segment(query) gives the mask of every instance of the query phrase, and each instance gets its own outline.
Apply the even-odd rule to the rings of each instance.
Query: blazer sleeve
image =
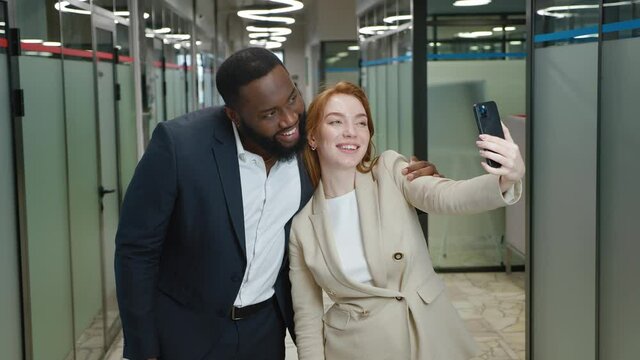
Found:
[[[301,247],[292,231],[290,238],[289,245],[290,272],[289,273],[292,286],[292,298],[293,304],[297,351],[299,360],[324,360],[324,342],[323,323],[322,319],[324,312],[322,293],[321,287],[317,285],[310,270],[305,262]]]
[[[168,225],[173,209],[176,196],[176,163],[174,147],[168,128],[161,122],[154,131],[153,136],[143,156],[136,169],[126,193],[122,207],[120,220],[116,237],[115,268],[117,295],[124,335],[124,357],[133,360],[152,358],[160,355],[160,348],[155,325],[154,302],[156,288],[159,260]]]
[[[490,174],[483,175],[467,180],[457,181],[440,177],[424,176],[409,182],[401,172],[408,164],[407,160],[401,155],[393,151],[385,151],[380,157],[375,170],[381,176],[390,177],[409,203],[413,206],[425,212],[435,214],[473,214],[495,209],[506,205],[510,205],[518,201],[521,195],[522,185],[521,180],[503,194],[500,189],[498,176]]]

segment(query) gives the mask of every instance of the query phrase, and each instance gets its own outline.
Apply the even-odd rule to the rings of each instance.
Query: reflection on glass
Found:
[[[356,84],[360,83],[359,77],[360,73],[359,69],[360,53],[360,49],[356,41],[328,41],[321,44],[321,61],[323,65],[320,79],[322,84],[327,87],[335,84],[340,81],[348,81]]]
[[[36,56],[57,58],[61,55],[60,42],[61,37],[60,30],[60,14],[54,7],[52,1],[42,0],[34,0],[30,1],[17,1],[16,4],[17,9],[18,23],[21,33],[22,56]],[[33,11],[33,7],[42,7],[45,11]]]
[[[636,0],[621,1],[619,0],[604,0],[603,40],[613,40],[634,37],[640,37],[640,1]]]
[[[93,0],[92,2],[94,6],[98,6],[101,7],[106,10],[113,11],[114,7],[114,0]]]
[[[567,0],[540,0],[535,2],[535,12],[534,23],[535,41],[536,47],[545,46],[556,44],[579,43],[597,41],[598,26],[600,13],[598,0],[587,0],[583,1]]]

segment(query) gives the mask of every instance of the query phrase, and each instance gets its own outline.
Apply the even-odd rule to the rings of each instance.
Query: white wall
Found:
[[[286,67],[303,95],[303,96],[307,105],[311,99],[306,96],[306,89],[307,87],[306,72],[305,51],[306,37],[304,18],[303,19],[297,20],[295,26],[291,27],[293,32],[288,38],[283,47],[285,60],[284,62]]]

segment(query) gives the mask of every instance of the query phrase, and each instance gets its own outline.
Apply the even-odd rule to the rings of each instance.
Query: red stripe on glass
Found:
[[[91,50],[85,50],[66,48],[59,46],[47,46],[40,44],[22,43],[21,47],[23,51],[29,51],[42,52],[56,54],[61,54],[67,56],[77,57],[84,58],[93,58],[95,52]],[[98,52],[95,53],[99,60],[113,60],[114,57],[112,53],[104,52]],[[120,56],[120,61],[125,62],[133,62],[133,57]]]
[[[183,67],[177,64],[171,63],[166,63],[166,65],[165,65],[167,69],[180,69]]]
[[[185,69],[189,71],[193,70],[192,69],[192,66],[186,66],[168,62],[165,65],[167,70],[168,69]],[[153,64],[154,67],[158,68],[162,68],[162,62],[160,61],[154,61]]]

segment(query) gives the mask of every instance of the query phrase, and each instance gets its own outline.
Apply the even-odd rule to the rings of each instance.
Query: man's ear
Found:
[[[238,125],[239,120],[238,122],[239,117],[237,112],[233,109],[225,105],[224,110],[227,116],[234,124]]]

